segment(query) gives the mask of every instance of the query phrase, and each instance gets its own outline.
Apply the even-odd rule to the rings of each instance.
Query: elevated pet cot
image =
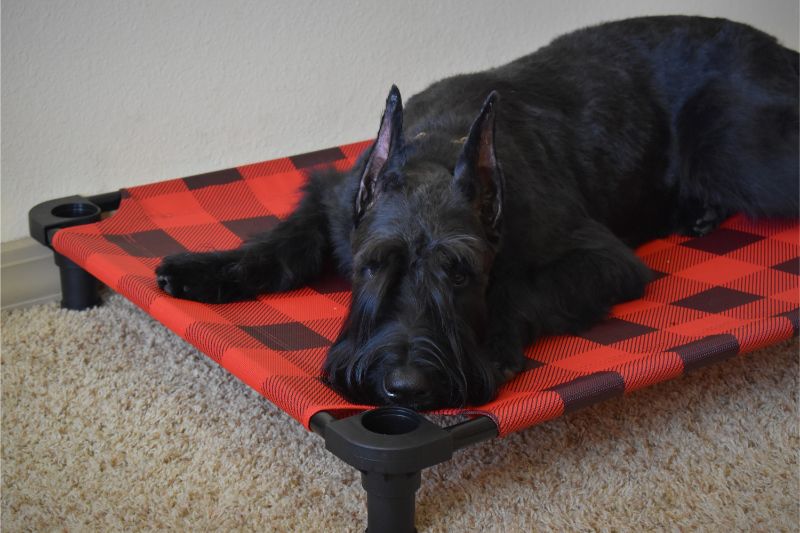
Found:
[[[210,305],[175,299],[158,290],[153,271],[163,256],[187,250],[197,251],[237,247],[250,234],[268,229],[291,211],[308,170],[321,165],[349,168],[369,143],[365,142],[88,197],[75,196],[42,203],[30,211],[31,236],[53,249],[62,277],[63,307],[80,310],[98,304],[97,280],[118,291],[324,439],[328,450],[362,472],[363,485],[367,493],[368,527],[371,532],[402,532],[414,530],[415,495],[423,469],[450,459],[454,451],[478,442],[518,431],[582,407],[681,375],[686,371],[769,345],[798,333],[800,262],[800,226],[796,220],[753,222],[737,215],[711,234],[697,238],[674,236],[646,244],[636,252],[656,274],[642,299],[616,306],[608,319],[580,335],[545,338],[526,349],[531,367],[504,386],[495,400],[485,405],[439,413],[471,415],[468,420],[443,428],[410,409],[350,404],[320,381],[321,363],[341,324],[349,302],[348,282],[331,275],[303,289],[233,304]]]

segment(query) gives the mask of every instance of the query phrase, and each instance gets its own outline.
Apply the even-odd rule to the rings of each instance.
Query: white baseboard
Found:
[[[60,287],[59,271],[54,262],[53,251],[30,238],[25,238],[18,240],[0,244],[0,307],[5,310],[59,300],[61,296]]]

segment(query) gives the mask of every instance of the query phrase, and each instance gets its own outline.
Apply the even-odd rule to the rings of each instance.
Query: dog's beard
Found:
[[[485,403],[495,395],[499,379],[491,364],[479,355],[474,335],[470,329],[458,332],[454,329],[446,333],[409,332],[396,324],[387,324],[376,329],[372,335],[358,343],[358,333],[345,328],[329,352],[325,368],[326,381],[336,390],[352,401],[359,403],[383,405],[400,405],[419,410]],[[410,367],[423,385],[419,384],[413,394],[400,398],[391,396],[386,387],[387,375]]]

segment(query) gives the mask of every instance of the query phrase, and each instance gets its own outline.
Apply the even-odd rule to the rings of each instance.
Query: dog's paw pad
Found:
[[[194,291],[190,285],[182,283],[173,276],[161,274],[156,276],[156,283],[161,290],[172,296],[176,297],[191,298]]]
[[[173,285],[172,285],[170,277],[166,275],[157,275],[156,280],[158,287],[162,290],[168,293],[172,293],[173,289],[172,290]]]
[[[209,284],[201,265],[197,265],[181,256],[172,256],[164,259],[155,271],[155,280],[158,287],[166,293],[174,297],[203,301],[207,299],[203,293],[202,286]]]

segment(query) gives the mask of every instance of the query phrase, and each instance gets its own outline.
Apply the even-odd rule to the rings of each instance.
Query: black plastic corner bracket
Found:
[[[362,472],[362,485],[367,492],[368,532],[407,533],[414,531],[415,505],[415,494],[421,484],[421,470],[450,459],[454,451],[468,445],[497,436],[497,427],[489,417],[481,417],[446,428],[438,426],[416,412],[406,408],[393,406],[379,408],[339,420],[328,413],[319,413],[311,418],[311,428],[324,437],[327,450]]]
[[[29,230],[32,237],[42,244],[52,249],[52,236],[60,229],[99,221],[103,212],[114,210],[118,207],[121,199],[121,192],[115,192],[90,197],[72,196],[47,201],[34,206],[29,212]],[[96,279],[67,257],[54,251],[54,260],[60,271],[62,297],[61,306],[68,309],[81,310],[98,305],[100,301],[98,294],[99,283]]]

